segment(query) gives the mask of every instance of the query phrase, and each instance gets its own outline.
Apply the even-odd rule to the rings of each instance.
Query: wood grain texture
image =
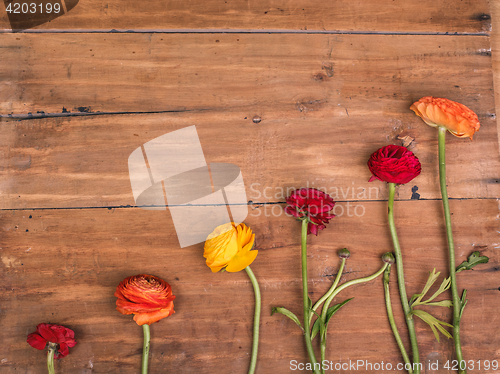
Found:
[[[2,39],[4,48],[0,75],[7,77],[0,93],[0,110],[3,115],[117,112],[155,112],[244,108],[250,108],[269,111],[298,110],[304,112],[327,110],[330,116],[363,115],[370,118],[381,112],[387,114],[407,110],[408,103],[425,95],[443,96],[460,101],[474,109],[483,119],[494,112],[490,43],[488,36],[353,35],[159,34],[55,34],[50,36],[39,34],[5,34]]]
[[[138,273],[149,273],[162,277],[171,283],[176,298],[174,315],[152,326],[151,373],[176,372],[244,373],[248,366],[253,305],[252,289],[245,274],[212,274],[203,261],[202,244],[180,249],[168,212],[148,211],[135,208],[111,209],[44,210],[3,212],[1,216],[3,292],[0,299],[2,324],[0,354],[2,358],[1,373],[44,372],[44,354],[29,347],[23,339],[41,321],[64,324],[75,329],[79,343],[66,358],[57,363],[57,372],[99,373],[135,373],[139,369],[141,350],[141,329],[128,317],[115,312],[113,290],[124,277]],[[259,254],[252,267],[261,284],[263,296],[263,310],[258,371],[263,373],[290,372],[290,360],[306,361],[306,356],[300,331],[292,322],[279,315],[270,316],[271,306],[285,306],[300,315],[301,294],[299,236],[299,223],[268,206],[252,209],[246,222],[255,230]],[[494,247],[498,246],[498,204],[496,200],[451,201],[458,262],[475,249],[492,258],[474,271],[459,273],[459,288],[467,288],[469,300],[464,316],[462,331],[465,357],[476,360],[497,358],[500,339],[498,333],[498,272],[500,257]],[[391,248],[386,221],[386,202],[365,202],[366,214],[359,217],[337,216],[319,236],[310,238],[309,261],[311,299],[316,300],[328,289],[340,263],[335,252],[346,245],[352,251],[343,280],[369,275],[381,265],[380,255]],[[355,297],[334,319],[330,332],[328,359],[334,362],[345,362],[349,359],[397,363],[400,359],[385,316],[381,278],[368,284],[352,287],[341,293],[336,300]],[[404,255],[409,295],[420,291],[432,266],[446,272],[446,247],[440,201],[396,201],[395,214]],[[423,359],[451,359],[451,342],[444,339],[437,344],[427,326],[416,321]],[[402,320],[393,276],[393,296],[395,311],[400,325]],[[449,321],[450,312],[445,308],[433,308],[437,316]],[[361,369],[360,373],[373,372]]]
[[[279,1],[256,0],[250,1],[220,1],[216,0],[196,1],[175,1],[175,0],[136,2],[120,0],[107,1],[99,0],[82,1],[66,14],[45,24],[38,26],[33,30],[145,30],[194,29],[305,30],[384,31],[401,32],[488,32],[490,28],[489,4],[487,0],[463,0],[459,2],[448,0],[437,1],[427,0],[416,2],[408,0],[365,0],[361,2],[342,0],[327,2],[299,0]],[[25,22],[10,24],[6,12],[2,11],[0,22],[0,29],[9,31],[13,28],[24,28]],[[67,7],[72,6],[76,2],[66,0]]]
[[[499,197],[498,159],[483,156],[496,152],[497,142],[488,37],[471,36],[257,35],[79,35],[80,43],[73,43],[73,35],[53,35],[41,46],[42,35],[27,35],[34,43],[8,35],[11,64],[3,65],[6,75],[19,77],[11,82],[15,90],[4,90],[4,104],[14,115],[41,112],[34,116],[80,114],[95,114],[87,117],[47,118],[25,121],[3,121],[1,149],[3,156],[2,207],[8,209],[22,208],[108,206],[133,205],[126,161],[131,152],[145,142],[163,134],[190,125],[197,125],[208,162],[230,162],[239,165],[247,182],[247,194],[252,202],[283,201],[288,189],[308,184],[328,188],[337,200],[369,200],[385,198],[385,192],[371,190],[365,165],[371,152],[388,142],[398,142],[397,136],[408,135],[416,139],[410,148],[421,158],[427,172],[417,181],[421,198],[439,198],[436,174],[436,134],[408,110],[412,102],[425,95],[445,96],[466,104],[479,114],[482,126],[473,142],[449,138],[448,154],[451,198]],[[163,112],[154,114],[94,115],[100,112],[138,112]],[[48,65],[40,59],[51,48],[56,57]],[[16,65],[13,60],[26,52],[29,56]],[[81,54],[88,49],[99,54],[86,58]],[[407,186],[402,196],[410,199],[412,186]],[[206,58],[187,58],[196,54]]]
[[[415,139],[410,148],[421,160],[423,173],[411,183],[402,187],[399,193],[401,199],[417,198],[412,189],[423,199],[439,198],[437,151],[437,131],[426,125],[408,109],[409,104],[403,107],[401,113],[367,116],[356,113],[356,108],[348,110],[355,113],[334,118],[324,111],[300,112],[296,110],[285,112],[263,111],[261,123],[255,124],[251,119],[256,111],[210,111],[138,115],[116,115],[56,118],[3,122],[1,144],[3,172],[0,176],[1,197],[0,204],[3,209],[135,206],[128,169],[128,157],[137,148],[148,141],[164,134],[195,124],[207,162],[229,162],[240,167],[245,185],[248,200],[255,203],[284,201],[292,189],[307,186],[325,189],[336,201],[357,201],[388,199],[385,184],[381,182],[367,182],[371,175],[366,165],[371,152],[389,143],[401,144],[398,136],[409,135]],[[473,141],[448,136],[448,179],[450,196],[454,198],[494,198],[500,195],[498,179],[499,163],[497,157],[484,157],[498,152],[495,120],[486,117]]]
[[[69,356],[57,362],[56,373],[135,373],[139,372],[143,332],[130,318],[115,311],[114,287],[125,277],[142,272],[157,275],[170,282],[177,297],[174,315],[152,326],[150,373],[245,373],[248,367],[254,306],[251,286],[245,274],[212,274],[203,261],[202,244],[180,249],[170,211],[146,211],[135,207],[126,163],[131,152],[153,138],[187,126],[196,125],[207,162],[229,162],[241,167],[249,202],[247,223],[255,230],[259,254],[252,267],[261,284],[263,304],[258,374],[291,373],[290,360],[307,361],[300,329],[281,315],[270,316],[271,306],[284,306],[301,315],[299,224],[283,214],[285,194],[293,188],[307,186],[327,189],[337,201],[336,217],[321,235],[309,239],[310,296],[315,301],[329,288],[339,264],[335,251],[346,246],[353,252],[342,281],[372,273],[379,267],[381,254],[392,249],[386,219],[386,184],[368,181],[367,159],[372,152],[385,144],[401,144],[402,135],[415,138],[409,147],[421,160],[423,173],[409,185],[397,187],[396,221],[404,255],[408,294],[420,292],[432,267],[447,274],[446,242],[437,175],[437,133],[408,110],[411,103],[425,95],[441,96],[464,103],[480,115],[481,128],[472,141],[447,136],[448,182],[458,264],[476,249],[491,258],[489,263],[458,275],[459,288],[470,290],[462,326],[463,353],[468,360],[498,360],[500,356],[499,289],[499,151],[492,77],[498,82],[498,38],[499,2],[483,0],[439,1],[380,0],[317,2],[293,1],[153,1],[143,2],[83,0],[66,15],[23,33],[11,34],[6,12],[0,12],[0,152],[0,326],[0,373],[46,373],[45,354],[29,347],[25,339],[41,321],[63,324],[76,330],[78,343]],[[388,325],[384,307],[381,279],[343,291],[336,302],[355,297],[331,322],[327,356],[334,364],[358,360],[396,364],[402,362]],[[451,340],[436,342],[428,326],[416,320],[422,362],[454,359]],[[392,271],[392,297],[398,324],[404,325]],[[434,308],[436,317],[451,321],[451,310]],[[357,373],[374,373],[362,367]],[[449,373],[443,369],[425,374]]]
[[[491,2],[492,22],[491,44],[492,56],[492,64],[494,83],[495,90],[495,94],[496,112],[498,112],[500,107],[500,93],[497,91],[500,87],[500,2],[498,1]],[[500,124],[498,128],[500,135]]]

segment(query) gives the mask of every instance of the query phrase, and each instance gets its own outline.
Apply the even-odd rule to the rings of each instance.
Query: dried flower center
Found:
[[[145,277],[137,278],[134,283],[139,287],[145,289],[151,290],[154,291],[158,290],[158,291],[163,289],[161,282],[159,282],[156,278],[151,276],[152,277]]]

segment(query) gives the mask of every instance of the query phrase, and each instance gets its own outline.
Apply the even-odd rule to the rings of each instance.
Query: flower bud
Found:
[[[395,263],[395,259],[393,253],[391,252],[386,252],[382,257],[383,262],[391,265]]]
[[[342,248],[344,249],[339,250],[338,255],[340,258],[344,259],[348,259],[350,256],[350,251],[346,248]]]

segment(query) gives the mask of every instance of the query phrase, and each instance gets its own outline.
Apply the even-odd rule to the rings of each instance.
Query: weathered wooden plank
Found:
[[[445,96],[461,100],[483,116],[494,114],[490,43],[487,36],[344,35],[180,34],[148,34],[32,34],[26,35],[8,34],[2,35],[3,47],[0,76],[4,77],[0,94],[1,114],[117,112],[143,112],[249,108],[263,112],[297,109],[306,112],[328,111],[333,116],[360,114],[371,117],[376,113],[391,113],[414,98],[423,95]]]
[[[2,73],[11,78],[5,84],[3,106],[7,113],[79,111],[180,111],[184,113],[57,118],[2,123],[2,209],[20,208],[133,205],[127,167],[128,155],[140,145],[163,134],[186,126],[197,125],[207,162],[233,162],[242,169],[249,199],[253,201],[282,201],[287,188],[310,184],[331,190],[337,200],[360,200],[385,198],[385,189],[370,194],[366,161],[370,153],[380,146],[397,141],[397,135],[409,135],[416,139],[411,147],[424,163],[424,174],[415,181],[422,198],[438,198],[435,131],[425,125],[407,109],[413,101],[425,95],[443,96],[466,104],[479,114],[482,126],[474,141],[449,139],[448,152],[450,195],[457,198],[499,197],[497,150],[489,42],[488,37],[321,35],[92,35],[79,35],[77,44],[74,35],[53,35],[42,44],[42,35],[4,36],[9,41]],[[411,198],[411,186],[403,188],[402,197]],[[48,65],[44,60],[48,50],[53,53]],[[96,56],[81,55],[87,49]]]
[[[283,201],[292,189],[306,186],[326,189],[336,201],[351,201],[348,214],[352,214],[356,201],[388,199],[385,182],[368,182],[370,174],[366,164],[370,154],[380,147],[392,143],[401,144],[397,136],[408,135],[415,139],[410,148],[421,160],[423,172],[413,182],[400,188],[398,196],[402,199],[418,198],[427,199],[440,198],[437,155],[437,131],[425,124],[407,108],[413,100],[398,104],[397,108],[382,108],[370,115],[351,107],[337,109],[333,118],[330,111],[319,110],[261,111],[256,106],[243,111],[207,111],[138,115],[114,115],[56,118],[3,122],[1,126],[0,148],[2,172],[0,176],[1,209],[90,207],[135,205],[129,174],[128,161],[130,154],[144,143],[170,132],[195,124],[207,163],[225,162],[237,165],[241,170],[248,200],[254,203]],[[495,198],[500,196],[498,146],[495,118],[481,116],[482,126],[473,141],[448,136],[447,150],[449,195],[454,198]],[[251,120],[256,112],[263,118],[258,125]]]
[[[223,1],[209,0],[201,2],[184,1],[180,2],[172,0],[143,2],[90,0],[86,1],[64,0],[69,13],[57,17],[40,13],[24,15],[20,14],[10,20],[3,11],[0,20],[0,29],[7,30],[35,27],[36,30],[109,30],[114,29],[127,30],[176,29],[236,29],[321,30],[423,32],[488,32],[490,28],[489,4],[487,0],[441,1],[423,0],[417,3],[407,0],[394,1],[390,0],[365,0],[361,2],[342,0],[327,2],[299,0],[287,1],[258,0],[254,1]],[[39,25],[42,21],[49,22]],[[18,3],[23,1],[8,1]]]
[[[139,366],[141,350],[141,329],[128,317],[122,316],[114,310],[114,288],[125,276],[143,272],[158,275],[170,282],[177,297],[175,315],[152,326],[153,342],[150,372],[174,372],[245,373],[249,358],[253,304],[251,287],[244,273],[230,274],[212,274],[203,262],[202,244],[180,249],[169,213],[131,208],[115,209],[47,210],[2,212],[0,218],[3,291],[0,295],[2,319],[0,354],[2,373],[45,371],[44,354],[28,346],[24,340],[39,322],[62,323],[75,329],[79,343],[58,365],[59,372],[98,373],[136,373]],[[252,267],[260,281],[263,295],[259,373],[289,372],[291,360],[306,361],[306,355],[301,335],[294,323],[281,316],[270,316],[270,307],[282,305],[300,314],[301,296],[299,238],[299,223],[269,207],[255,208],[263,212],[260,216],[250,213],[247,223],[254,229],[260,252]],[[498,202],[494,200],[451,201],[458,262],[474,250],[480,250],[492,260],[471,272],[459,273],[459,288],[468,288],[468,302],[462,325],[464,351],[466,359],[483,360],[498,359],[491,347],[499,347],[498,296],[498,272],[500,257],[494,248],[498,246]],[[318,237],[310,237],[309,264],[311,298],[315,301],[330,285],[339,263],[335,251],[345,246],[352,251],[343,281],[373,273],[380,264],[379,256],[391,248],[386,222],[386,202],[364,202],[365,215],[336,217]],[[350,360],[363,360],[396,364],[401,361],[385,316],[381,278],[369,284],[350,288],[340,294],[338,300],[355,297],[334,319],[329,338],[328,359],[335,363]],[[439,201],[396,201],[396,220],[404,254],[406,278],[410,295],[420,291],[432,266],[446,274],[446,246]],[[417,320],[422,359],[450,359],[450,341],[435,342],[429,329]],[[402,321],[393,277],[393,299],[398,322]],[[448,321],[451,313],[445,308],[433,312]],[[374,371],[359,369],[360,374]]]
[[[497,111],[500,106],[500,93],[497,91],[500,86],[500,2],[492,2],[491,8],[493,15],[492,19],[493,21],[493,28],[491,36],[492,60],[493,70],[494,86],[496,87],[495,94],[495,99]],[[500,135],[500,125],[498,128]]]

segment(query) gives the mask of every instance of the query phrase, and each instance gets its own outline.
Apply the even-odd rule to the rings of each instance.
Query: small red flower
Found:
[[[54,358],[58,359],[67,356],[69,353],[69,348],[75,346],[76,342],[74,338],[74,331],[70,329],[60,325],[48,324],[42,323],[37,326],[37,331],[28,335],[27,342],[33,347],[39,350],[43,350],[50,343],[57,344],[57,351]]]
[[[402,146],[393,145],[389,145],[381,148],[372,154],[368,162],[368,167],[373,175],[368,182],[370,182],[376,179],[390,183],[405,184],[409,182],[421,173],[421,165],[418,159],[413,153]]]
[[[322,230],[326,228],[325,224],[336,215],[329,213],[334,207],[335,203],[331,197],[324,192],[314,188],[302,188],[294,191],[286,200],[288,205],[285,209],[285,213],[289,214],[300,220],[305,219],[309,219],[308,228],[308,234],[318,235],[318,229]]]

